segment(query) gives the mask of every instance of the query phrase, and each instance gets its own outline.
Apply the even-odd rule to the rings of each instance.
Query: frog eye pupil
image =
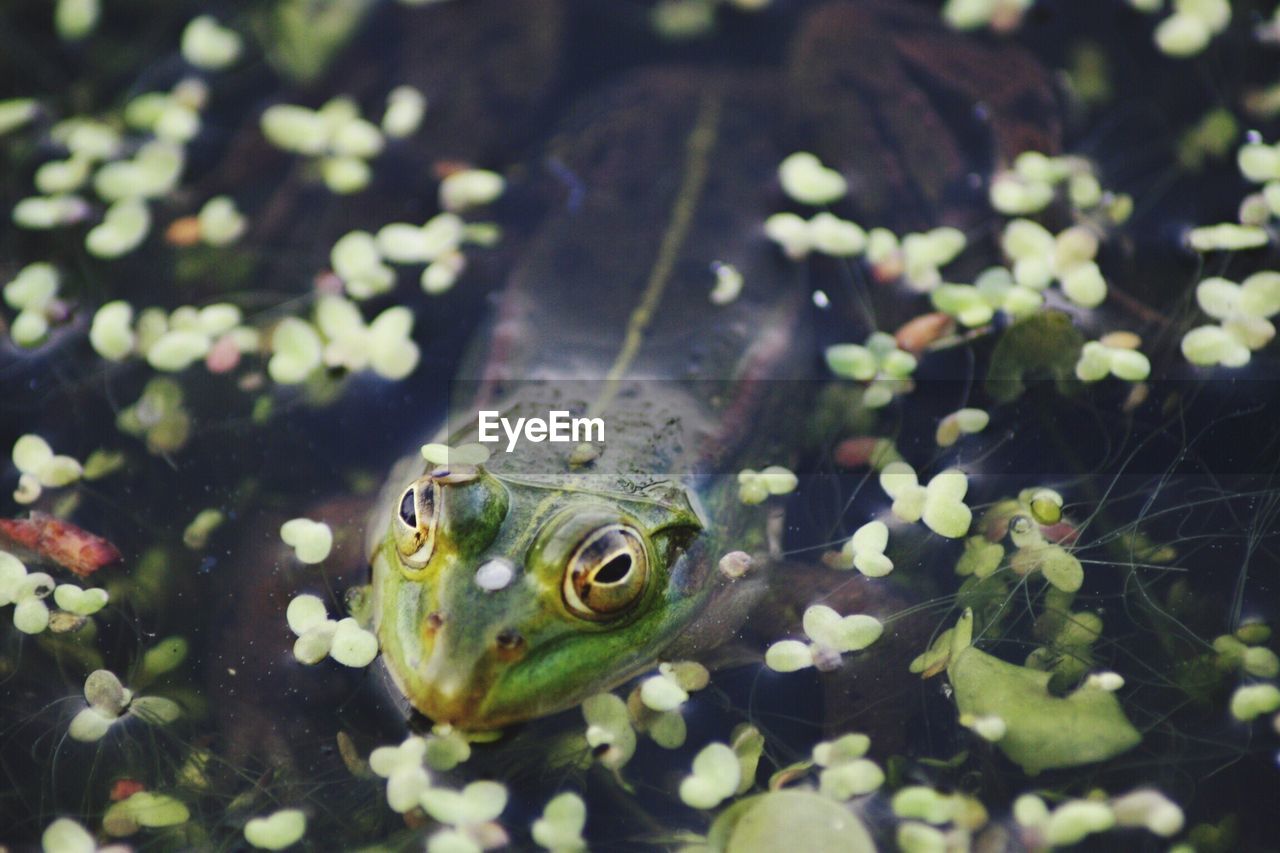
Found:
[[[594,620],[601,620],[621,615],[639,601],[647,585],[649,570],[648,550],[641,534],[633,527],[619,522],[598,528],[585,537],[567,563],[563,584],[563,597],[570,610],[579,617]]]
[[[406,525],[412,528],[416,528],[418,524],[415,503],[415,498],[414,489],[410,488],[404,494],[399,506],[399,517]]]
[[[617,583],[625,579],[632,569],[632,560],[629,554],[620,554],[609,561],[597,571],[592,580],[593,584],[610,584]]]

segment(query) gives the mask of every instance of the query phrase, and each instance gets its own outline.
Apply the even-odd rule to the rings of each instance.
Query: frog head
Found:
[[[648,666],[699,609],[707,571],[701,519],[684,488],[675,485],[656,497],[596,490],[570,476],[540,483],[499,477],[479,466],[452,466],[427,472],[395,496],[390,528],[373,556],[374,617],[385,667],[396,687],[416,709],[435,721],[470,730],[493,729],[572,706],[593,693],[610,688]]]

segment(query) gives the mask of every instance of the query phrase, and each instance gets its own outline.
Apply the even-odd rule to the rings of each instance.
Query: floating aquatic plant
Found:
[[[420,795],[420,804],[426,813],[447,827],[436,832],[427,840],[428,853],[478,853],[487,847],[505,844],[506,834],[495,822],[506,807],[508,796],[505,786],[497,782],[484,780],[470,783],[460,790],[441,788],[429,788]]]
[[[38,499],[45,488],[59,488],[72,484],[81,478],[83,471],[81,463],[73,457],[63,454],[55,454],[46,440],[37,434],[29,433],[19,437],[14,444],[11,455],[13,462],[19,473],[19,482],[13,498],[19,503],[28,504]]]
[[[816,745],[812,752],[812,761],[822,769],[819,774],[819,790],[823,795],[841,801],[869,794],[877,790],[884,784],[885,776],[879,765],[864,757],[870,745],[870,739],[859,733],[850,733],[831,741],[825,741]]]
[[[137,696],[123,685],[114,673],[100,669],[89,674],[84,683],[84,695],[88,706],[77,713],[70,723],[68,734],[74,741],[93,742],[103,738],[112,727],[134,716],[147,724],[160,725],[171,723],[181,716],[181,706],[172,700],[158,696]]]
[[[27,634],[37,634],[48,628],[50,616],[48,607],[44,601],[55,589],[55,582],[51,576],[44,572],[29,573],[25,565],[16,556],[0,550],[0,606],[14,604],[13,623],[18,630]]]
[[[788,469],[781,466],[769,466],[761,470],[745,469],[737,473],[739,499],[743,504],[753,505],[761,503],[770,496],[784,495],[794,491],[798,484],[798,477]]]
[[[1220,365],[1230,367],[1238,367],[1248,363],[1253,352],[1267,345],[1275,337],[1275,328],[1270,318],[1280,312],[1280,273],[1265,271],[1250,276],[1239,284],[1220,277],[1205,279],[1196,288],[1196,302],[1206,314],[1219,321],[1218,325],[1200,326],[1190,331],[1183,337],[1181,346],[1183,354],[1191,363],[1202,366]]]
[[[255,848],[270,850],[282,850],[298,842],[305,834],[307,821],[304,813],[298,809],[282,809],[265,816],[252,818],[246,822],[244,829],[244,839]]]
[[[1010,664],[972,647],[972,613],[965,613],[951,636],[946,667],[959,713],[975,719],[991,716],[1003,720],[1006,730],[996,743],[1004,754],[1032,775],[1046,769],[1075,766],[1105,760],[1135,747],[1142,737],[1127,719],[1113,692],[1086,685],[1061,698],[1048,693],[1049,673]]]
[[[940,422],[935,432],[935,440],[939,447],[949,447],[955,444],[962,435],[970,435],[978,433],[985,429],[990,420],[990,416],[985,410],[974,408],[962,408],[945,416]]]
[[[796,152],[785,158],[778,168],[778,177],[784,191],[788,196],[799,203],[818,206],[830,204],[844,197],[848,188],[845,178],[837,171],[822,164],[818,157],[808,152]]]
[[[870,408],[879,408],[888,404],[895,394],[910,388],[910,377],[917,367],[916,357],[899,348],[893,336],[883,332],[873,332],[862,345],[849,343],[832,345],[826,349],[825,356],[828,367],[839,377],[870,383],[863,393],[863,404]]]
[[[566,792],[558,795],[550,800],[545,807],[541,816],[533,822],[531,829],[532,838],[538,845],[554,853],[572,853],[586,849],[586,843],[582,834],[586,824],[587,814],[585,803],[576,793]]]
[[[474,466],[483,464],[490,458],[490,451],[484,445],[477,443],[468,443],[453,447],[438,443],[427,443],[420,448],[420,454],[425,461],[434,465],[467,465]]]
[[[426,113],[427,101],[422,92],[412,86],[402,85],[393,89],[388,93],[386,110],[381,122],[382,131],[386,136],[397,139],[411,136],[419,128]]]
[[[826,561],[831,567],[844,569],[855,568],[867,577],[883,577],[892,571],[893,563],[884,553],[888,540],[888,528],[882,521],[874,520],[861,526],[845,543],[839,553]]]
[[[378,654],[377,636],[361,627],[351,616],[338,620],[330,619],[323,601],[314,595],[302,594],[291,599],[286,615],[289,627],[298,638],[293,648],[295,659],[309,665],[318,663],[328,656],[346,666],[358,668],[368,666]]]
[[[211,15],[200,15],[190,21],[182,33],[181,42],[181,51],[184,58],[191,64],[204,70],[215,71],[223,69],[231,65],[239,58],[242,48],[242,40],[237,33],[223,26]]]
[[[378,747],[370,754],[369,764],[374,773],[387,780],[386,796],[389,807],[400,814],[406,812],[418,806],[421,795],[430,787],[431,776],[424,763],[427,750],[427,741],[418,735],[412,735],[399,745]]]
[[[594,751],[599,761],[611,768],[620,768],[630,760],[636,749],[636,737],[626,703],[613,693],[600,693],[582,702],[582,712],[587,725],[585,736],[586,743]]]
[[[791,672],[813,666],[823,670],[833,669],[841,665],[841,654],[863,650],[874,643],[883,634],[883,624],[874,617],[864,614],[841,615],[827,605],[811,605],[803,613],[803,630],[810,640],[807,644],[797,640],[783,640],[771,645],[765,655],[766,666],[778,672]]]
[[[922,521],[934,532],[949,538],[959,538],[967,534],[973,512],[962,502],[968,488],[968,479],[964,472],[956,468],[948,469],[934,476],[926,486],[920,485],[915,471],[908,463],[898,461],[887,464],[880,473],[880,485],[893,500],[892,510],[895,516],[906,522]]]
[[[738,757],[730,746],[722,743],[712,743],[700,750],[693,762],[691,774],[681,782],[679,790],[680,799],[691,808],[704,809],[715,808],[724,800],[736,794],[741,779],[741,768]]]
[[[163,828],[185,824],[190,818],[190,810],[183,802],[169,795],[142,790],[110,805],[103,816],[103,829],[108,835],[119,837],[133,835],[143,828]]]
[[[3,290],[4,300],[12,308],[19,312],[12,324],[10,333],[15,343],[23,347],[35,347],[44,341],[48,333],[51,318],[61,313],[58,293],[60,278],[57,270],[51,263],[37,262],[23,267],[14,279],[7,283]]]

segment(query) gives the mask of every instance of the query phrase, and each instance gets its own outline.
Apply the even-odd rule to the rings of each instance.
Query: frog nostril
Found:
[[[444,624],[444,615],[439,611],[432,611],[426,618],[427,627],[432,630],[437,630]]]
[[[523,646],[525,641],[522,635],[517,631],[513,629],[504,629],[496,635],[495,642],[500,653],[511,654],[519,651]]]

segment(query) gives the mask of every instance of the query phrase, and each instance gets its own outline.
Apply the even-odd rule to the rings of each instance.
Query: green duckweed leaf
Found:
[[[955,654],[947,668],[959,712],[977,717],[992,715],[1004,720],[1008,729],[997,745],[1008,757],[1032,775],[1042,770],[1076,766],[1106,760],[1127,751],[1141,741],[1141,734],[1130,724],[1113,692],[1083,686],[1061,699],[1047,692],[1051,674],[1007,663],[969,646]]]
[[[1083,336],[1074,325],[1069,315],[1058,311],[1047,311],[1015,322],[1004,332],[992,353],[986,386],[989,394],[999,402],[1009,402],[1020,396],[1025,389],[1025,378],[1036,375],[1047,375],[1057,382],[1060,391],[1066,392],[1074,380],[1075,367],[1085,342]]]

